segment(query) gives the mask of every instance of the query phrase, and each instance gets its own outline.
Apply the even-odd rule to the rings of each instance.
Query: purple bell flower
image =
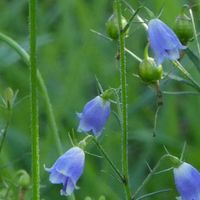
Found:
[[[180,57],[180,51],[186,48],[186,47],[181,44],[178,38],[174,32],[164,23],[161,20],[157,19],[153,19],[149,21],[148,26],[148,32],[150,45],[153,51],[156,63],[159,65],[165,60],[163,59],[168,59],[174,61],[179,59]]]
[[[96,97],[90,101],[85,105],[82,113],[78,113],[78,116],[80,120],[78,128],[78,132],[87,132],[92,131],[95,136],[99,136],[101,133],[110,114],[110,102],[106,100],[99,96]]]
[[[57,159],[53,166],[50,168],[46,168],[44,169],[50,173],[50,175],[49,179],[51,183],[56,184],[63,184],[63,189],[60,191],[61,195],[65,195],[66,196],[71,195],[76,187],[76,183],[82,174],[83,172],[85,160],[85,155],[84,151],[81,148],[77,147],[73,147],[70,149]]]
[[[174,177],[177,190],[179,193],[181,197],[177,198],[181,200],[200,200],[200,174],[193,166],[189,164],[184,162],[179,166],[180,167],[174,168]]]

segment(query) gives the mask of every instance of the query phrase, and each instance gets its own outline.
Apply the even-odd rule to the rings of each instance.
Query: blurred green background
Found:
[[[38,66],[46,84],[52,104],[64,151],[71,147],[68,136],[68,131],[76,130],[78,123],[76,112],[80,112],[87,101],[94,98],[98,93],[95,75],[105,90],[110,87],[119,87],[119,70],[116,58],[117,44],[104,39],[90,31],[90,28],[105,34],[105,22],[112,13],[112,1],[104,0],[44,0],[38,2]],[[139,186],[148,173],[147,161],[152,168],[164,152],[163,144],[173,155],[180,156],[181,151],[184,141],[187,140],[188,144],[185,156],[186,161],[200,169],[199,149],[200,145],[199,125],[200,121],[200,96],[192,96],[164,95],[164,104],[159,113],[157,124],[157,136],[153,138],[153,126],[156,107],[156,99],[154,90],[132,75],[134,73],[138,74],[138,62],[127,54],[128,82],[129,134],[129,158],[131,187],[133,191]],[[24,169],[31,173],[31,148],[29,96],[29,71],[27,67],[17,54],[0,40],[0,94],[2,95],[6,87],[12,87],[14,91],[18,90],[17,103],[13,111],[12,121],[9,127],[7,137],[0,155],[0,192],[4,187],[3,182],[9,184],[15,183],[15,174],[17,170]],[[112,171],[104,159],[86,154],[86,166],[83,175],[78,183],[81,189],[75,191],[76,200],[81,200],[88,196],[96,200],[103,194],[108,200],[123,200],[123,188],[114,176]],[[44,171],[43,165],[51,166],[59,155],[52,134],[47,117],[47,113],[42,93],[39,93],[40,142],[41,184],[41,197],[46,200],[52,200],[69,199],[58,195],[62,185],[52,185],[48,179],[48,173]],[[28,51],[28,0],[0,0],[0,31],[9,35]],[[163,6],[163,12],[161,19],[173,28],[175,19],[184,3],[197,4],[198,0],[189,1],[179,0],[144,0],[138,1],[130,0],[128,1],[135,9],[144,4],[157,15]],[[119,168],[121,167],[120,148],[120,127],[114,114],[111,114],[105,130],[100,140],[105,149]],[[159,175],[155,175],[141,194],[147,193],[166,188],[172,188],[170,192],[147,198],[156,200],[165,199],[174,199],[177,194],[174,185],[172,171]],[[142,58],[147,39],[147,35],[142,26],[137,22],[131,24],[130,37],[126,39],[127,47]],[[193,90],[189,87],[168,78],[162,81],[162,90],[174,91]],[[192,63],[185,56],[182,63],[200,83],[200,77]],[[0,128],[4,127],[6,118],[5,113],[1,107],[0,118]],[[86,150],[92,154],[101,155],[92,143]],[[165,61],[164,68],[167,73],[173,68],[171,63]],[[195,18],[199,29],[198,6],[195,6]],[[130,16],[130,11],[124,7],[123,12],[124,16]],[[166,162],[160,169],[164,169],[171,166]],[[196,51],[195,43],[193,42],[188,45]],[[147,17],[146,11],[142,10],[140,15]],[[112,109],[116,112],[116,106],[112,104]],[[30,189],[26,199],[30,199]],[[173,69],[173,73],[178,73]]]

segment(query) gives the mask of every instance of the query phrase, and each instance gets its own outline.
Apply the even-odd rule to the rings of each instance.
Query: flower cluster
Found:
[[[139,74],[142,79],[147,82],[153,83],[161,79],[162,75],[162,67],[161,65],[165,59],[168,59],[174,61],[180,58],[181,51],[187,47],[182,45],[175,33],[165,24],[160,19],[151,19],[148,24],[148,33],[150,46],[154,54],[155,59],[148,57],[148,47],[143,61],[140,65],[140,72]],[[83,149],[77,146],[70,149],[57,159],[51,168],[45,168],[46,171],[50,173],[49,179],[52,184],[62,184],[63,186],[60,194],[67,196],[72,194],[77,187],[76,184],[83,172],[85,163],[85,154]],[[98,138],[101,134],[109,117],[111,111],[110,102],[104,92],[101,96],[97,96],[88,102],[84,107],[82,112],[77,114],[80,121],[77,130],[78,132],[91,133]],[[174,176],[177,189],[180,194],[179,200],[200,200],[200,173],[193,167],[189,164],[180,162],[180,166],[174,168]]]
[[[49,179],[51,183],[56,184],[63,184],[63,189],[61,190],[61,194],[66,196],[71,195],[76,187],[76,183],[82,174],[83,172],[85,161],[85,154],[83,150],[79,147],[72,147],[72,148],[59,157],[51,168],[45,168],[46,171],[50,173]],[[86,133],[91,131],[95,136],[99,136],[101,134],[107,120],[110,114],[110,101],[106,100],[99,96],[97,96],[85,105],[82,113],[77,113],[80,120],[78,128],[78,131]]]

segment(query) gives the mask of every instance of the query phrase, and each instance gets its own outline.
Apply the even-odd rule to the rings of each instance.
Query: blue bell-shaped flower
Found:
[[[174,169],[174,177],[177,190],[179,192],[180,196],[178,199],[185,200],[200,200],[200,173],[191,165],[185,162],[182,163],[182,164],[175,168]]]
[[[148,31],[150,46],[154,54],[155,60],[157,64],[158,65],[162,64],[162,62],[166,59],[168,59],[174,61],[179,59],[180,57],[180,51],[186,48],[186,47],[181,44],[178,38],[174,32],[164,23],[161,20],[157,19],[153,19],[149,21],[148,26]]]
[[[83,109],[82,113],[78,113],[78,116],[80,120],[78,128],[78,132],[87,132],[92,131],[95,136],[99,136],[101,133],[107,121],[110,114],[110,102],[100,96],[97,96],[86,104]]]
[[[51,183],[56,184],[63,184],[63,188],[60,193],[66,196],[71,195],[76,187],[76,183],[82,174],[83,172],[85,161],[85,155],[84,151],[81,148],[77,147],[73,147],[70,149],[57,159],[53,166],[50,168],[46,168],[44,169],[50,173],[50,175],[49,179]]]

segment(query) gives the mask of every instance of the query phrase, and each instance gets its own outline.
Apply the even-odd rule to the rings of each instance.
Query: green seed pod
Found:
[[[180,40],[183,45],[186,45],[189,40],[193,37],[193,29],[192,22],[190,18],[183,14],[180,14],[176,19],[174,27],[174,30],[176,34]]]
[[[112,14],[114,15],[111,15],[109,19],[107,20],[106,25],[106,31],[109,37],[113,39],[113,40],[117,40],[119,37],[119,33],[118,20],[116,14]],[[121,21],[122,25],[122,29],[125,28],[126,24],[127,26],[127,21],[125,17],[122,16]],[[125,33],[126,38],[128,35],[128,28]]]
[[[163,72],[162,65],[157,66],[153,58],[148,57],[146,58],[140,63],[139,68],[139,75],[143,81],[150,83],[156,82],[156,81],[161,79],[162,77]]]

